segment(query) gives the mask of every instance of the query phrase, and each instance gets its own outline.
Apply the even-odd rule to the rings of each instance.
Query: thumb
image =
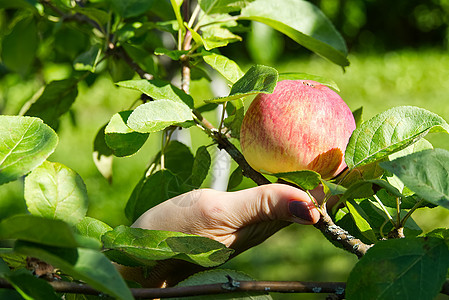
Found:
[[[278,220],[294,222],[301,224],[313,224],[319,221],[320,214],[307,193],[297,188],[283,184],[269,184],[253,188],[234,192],[232,197],[229,198],[230,211],[239,213],[240,226],[246,226],[251,224]]]

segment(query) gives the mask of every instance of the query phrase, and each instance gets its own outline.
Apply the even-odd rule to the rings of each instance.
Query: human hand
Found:
[[[279,230],[293,222],[301,224],[314,224],[319,220],[320,214],[307,193],[291,186],[283,184],[271,184],[234,192],[221,192],[209,189],[195,190],[170,199],[150,209],[137,219],[133,226],[153,230],[166,230],[198,235],[216,240],[235,250],[234,256],[262,242]],[[172,285],[192,274],[203,269],[193,264],[177,260],[160,261],[151,271],[148,278],[143,278],[141,270],[120,266],[119,269],[125,278],[140,282],[143,286],[154,287],[164,284]],[[324,194],[319,192],[314,194],[319,203]]]

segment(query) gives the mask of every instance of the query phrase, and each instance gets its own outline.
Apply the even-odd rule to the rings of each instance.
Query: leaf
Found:
[[[241,99],[237,99],[230,103],[228,102],[226,105],[226,109],[230,112],[228,117],[224,119],[224,124],[230,132],[231,137],[238,139],[240,139],[240,131],[244,116],[244,107],[243,100]]]
[[[89,217],[84,217],[75,227],[75,232],[81,235],[93,238],[101,242],[101,238],[103,234],[113,229],[113,228],[108,225],[105,223],[97,219]]]
[[[181,181],[180,183],[185,183],[190,184],[191,179],[192,175],[192,170],[194,163],[194,158],[190,149],[188,146],[178,141],[172,140],[167,146],[164,152],[165,158],[165,167]]]
[[[199,0],[198,3],[203,11],[207,14],[227,13],[241,10],[246,5],[254,0]]]
[[[155,100],[170,100],[179,102],[184,103],[191,108],[195,107],[194,106],[194,102],[192,97],[183,91],[167,82],[160,80],[131,80],[115,83],[119,86],[132,89],[137,90],[149,96]]]
[[[3,276],[14,288],[24,299],[37,300],[54,300],[61,299],[56,294],[51,285],[46,281],[42,279],[38,278],[33,275],[28,270],[22,269],[12,271]],[[2,277],[1,273],[0,277]]]
[[[161,260],[171,258],[176,258],[195,263],[205,267],[211,267],[219,265],[225,262],[233,251],[217,241],[207,238],[194,235],[189,235],[177,232],[149,230],[138,228],[132,228],[122,225],[117,227],[112,231],[105,233],[103,237],[104,247],[108,249],[114,249],[119,250],[134,258],[143,262],[148,261]]]
[[[241,41],[243,39],[239,36],[234,34],[229,30],[218,25],[209,26],[203,27],[202,32],[202,42],[199,44],[204,44],[204,48],[207,50],[211,50],[215,48],[228,46],[227,45],[230,43]],[[186,26],[189,30],[191,29]]]
[[[164,129],[169,126],[192,120],[192,111],[187,105],[169,100],[159,100],[148,102],[137,107],[131,114],[128,119],[127,124],[130,128],[138,132],[145,133],[157,132]]]
[[[254,281],[254,279],[248,275],[239,271],[223,269],[216,269],[197,273],[191,276],[185,280],[177,284],[177,287],[195,286],[198,285],[220,283],[225,284],[229,282],[229,278],[232,278],[232,280],[241,281]],[[214,295],[214,299],[242,299],[263,300],[267,300],[272,299],[270,295],[262,292],[237,292],[233,293],[220,294]],[[196,296],[177,298],[170,298],[170,300],[181,300],[185,299],[194,300],[198,300],[202,299],[205,300],[210,299],[210,295],[206,295],[204,296]]]
[[[228,182],[227,191],[230,191],[235,188],[242,182],[243,178],[243,173],[242,169],[238,166],[231,174]]]
[[[95,289],[96,289],[118,299],[129,300],[133,299],[131,292],[115,267],[102,253],[96,250],[80,248],[61,248],[45,246],[27,242],[17,242],[15,246],[15,250],[20,253],[35,257],[49,263],[55,267],[61,269],[64,273],[72,276],[77,279],[85,282]]]
[[[99,61],[101,53],[101,49],[96,45],[94,45],[87,51],[82,53],[77,57],[75,59],[73,63],[74,69],[78,71],[88,71],[94,73],[96,69],[96,67]]]
[[[366,300],[373,299],[411,299],[430,300],[435,298],[441,290],[449,265],[449,250],[443,239],[435,238],[406,238],[381,241],[373,246],[358,262],[351,272],[347,283],[346,294],[347,299],[362,299]]]
[[[211,164],[211,157],[208,151],[206,146],[200,146],[197,150],[193,164],[191,181],[193,186],[197,188],[199,188],[205,179],[209,171]]]
[[[52,129],[37,118],[16,116],[0,116],[0,184],[15,180],[29,172],[44,162],[49,155],[53,153],[58,142],[58,136]]]
[[[155,2],[158,2],[154,0],[129,0],[125,1],[119,0],[110,0],[111,4],[115,12],[117,12],[121,17],[125,18],[129,18],[138,16],[150,10]]]
[[[357,127],[359,127],[363,122],[363,107],[361,107],[352,112],[355,120],[356,126]]]
[[[3,37],[2,44],[1,58],[6,67],[15,72],[21,73],[23,76],[29,70],[35,58],[39,40],[36,22],[33,16],[24,17],[24,18],[16,23],[9,34]]]
[[[233,100],[242,98],[250,95],[262,93],[273,93],[278,79],[278,72],[273,68],[265,66],[259,65],[255,65],[250,68],[232,87],[229,95],[225,97],[217,98],[204,101],[210,103],[222,103]]]
[[[230,59],[225,56],[211,52],[206,51],[202,51],[203,58],[205,62],[220,73],[225,78],[232,83],[234,83],[240,79],[244,74],[238,65],[234,61]]]
[[[86,214],[88,206],[88,199],[86,187],[81,177],[75,172],[69,168],[59,163],[46,162],[31,172],[25,179],[24,195],[28,209],[31,214],[51,219],[56,219],[63,220],[72,225],[78,223]]]
[[[110,184],[112,181],[113,169],[113,150],[106,144],[105,137],[105,129],[107,125],[106,123],[98,132],[94,140],[93,155],[93,160],[97,168],[104,178],[106,178]]]
[[[286,72],[288,73],[280,73],[279,76],[279,81],[284,80],[312,80],[318,82],[331,88],[338,92],[340,92],[338,85],[332,80],[321,76],[308,74],[306,73],[290,72]]]
[[[344,40],[325,15],[315,6],[307,1],[297,0],[272,1],[270,0],[257,0],[250,3],[242,9],[239,19],[257,21],[265,24],[281,32],[303,46],[325,58],[343,67],[348,66],[347,53],[347,49]]]
[[[149,209],[154,206],[166,200],[176,196],[184,192],[181,188],[180,180],[169,170],[160,170],[152,175],[144,178],[136,185],[126,205],[125,212],[128,219],[133,222]]]
[[[391,154],[404,148],[422,138],[429,132],[449,132],[449,125],[441,117],[424,109],[410,106],[402,106],[393,108],[375,116],[355,129],[348,143],[345,154],[345,161],[349,168],[351,169],[357,166],[362,166],[384,158]]]
[[[169,50],[165,48],[156,48],[154,52],[155,55],[165,55],[169,57],[173,60],[180,60],[182,56],[187,54],[190,51],[186,50]]]
[[[16,215],[0,222],[0,240],[5,239],[17,239],[51,246],[62,247],[85,247],[85,246],[99,249],[100,245],[87,238],[75,234],[70,226],[66,223],[60,220],[49,219],[31,215]]]
[[[347,200],[345,203],[359,231],[369,240],[373,243],[377,242],[377,239],[375,234],[368,221],[370,219],[367,215],[359,205],[353,200]]]
[[[104,27],[110,19],[110,17],[109,13],[103,10],[92,7],[83,7],[76,5],[78,6],[73,7],[72,9],[78,13],[82,14],[95,21],[100,27],[104,28]]]
[[[318,186],[321,182],[321,177],[319,173],[313,171],[307,170],[303,170],[301,171],[281,173],[269,174],[276,177],[277,177],[293,183],[305,190],[312,190]]]
[[[442,149],[434,149],[432,150],[426,150],[401,157],[389,162],[382,162],[380,166],[396,175],[407,187],[413,191],[420,197],[436,205],[439,205],[449,209],[449,152]]]
[[[131,129],[127,124],[129,118],[133,111],[123,111],[113,115],[110,121],[107,125],[104,130],[104,139],[106,144],[112,151],[114,155],[118,157],[129,156],[137,152],[144,144],[148,138],[149,133],[143,133],[137,132]]]
[[[39,97],[27,107],[22,108],[24,115],[38,117],[42,119],[48,125],[55,129],[57,128],[59,117],[68,111],[76,99],[78,92],[77,85],[79,80],[72,78],[68,79],[60,80],[50,82],[45,88]]]

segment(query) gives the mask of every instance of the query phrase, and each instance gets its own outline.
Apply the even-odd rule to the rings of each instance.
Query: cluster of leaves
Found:
[[[132,295],[126,283],[112,265],[112,261],[131,266],[153,267],[156,261],[172,258],[181,259],[206,267],[214,267],[226,261],[233,251],[221,244],[206,238],[172,232],[144,230],[123,225],[113,228],[99,220],[86,216],[88,202],[87,189],[80,176],[66,166],[47,160],[58,144],[58,119],[69,111],[77,96],[79,82],[90,83],[107,71],[118,86],[142,92],[143,103],[130,102],[129,109],[117,112],[98,132],[94,142],[94,160],[100,172],[110,180],[113,157],[129,156],[139,151],[151,134],[162,132],[161,148],[130,195],[125,212],[131,223],[148,209],[172,197],[202,186],[211,166],[210,145],[200,146],[194,155],[187,145],[171,139],[172,133],[179,128],[198,126],[221,148],[225,148],[240,165],[230,177],[230,188],[238,185],[243,175],[250,174],[238,149],[239,130],[244,113],[244,97],[260,93],[271,93],[280,79],[312,79],[336,88],[332,81],[302,73],[279,73],[271,67],[256,65],[244,73],[236,62],[221,54],[217,48],[242,40],[237,34],[246,27],[248,20],[261,22],[281,32],[308,49],[343,67],[348,66],[346,46],[340,35],[320,10],[308,2],[300,0],[268,1],[200,0],[190,14],[189,1],[107,0],[84,1],[48,0],[2,0],[0,4],[2,15],[10,25],[2,29],[2,62],[5,74],[18,73],[25,77],[36,75],[44,64],[70,62],[73,70],[66,79],[46,83],[41,91],[22,107],[19,116],[0,116],[0,184],[26,177],[24,195],[29,214],[10,216],[0,221],[0,277],[6,279],[24,298],[58,297],[46,282],[36,278],[27,269],[27,256],[35,257],[52,265],[65,280],[83,281],[100,291],[120,299],[131,299]],[[400,107],[384,112],[365,122],[361,121],[361,110],[354,112],[359,124],[349,142],[345,156],[348,170],[333,181],[323,181],[317,173],[306,171],[271,175],[294,183],[306,190],[312,190],[319,184],[325,185],[328,197],[339,194],[341,202],[331,214],[336,223],[366,243],[375,244],[355,267],[348,281],[347,295],[353,298],[378,295],[385,300],[406,292],[421,299],[431,299],[441,288],[449,266],[446,229],[420,237],[421,232],[410,216],[419,207],[440,205],[449,209],[448,171],[448,151],[433,148],[422,138],[429,132],[449,132],[449,125],[437,115],[417,107]],[[213,99],[197,99],[188,92],[188,81],[208,77],[210,72],[217,72],[232,85],[229,94]],[[226,112],[216,127],[206,122],[201,113],[216,109],[220,104]],[[181,89],[172,84],[174,66],[184,69]],[[164,42],[167,36],[172,38],[171,46]],[[406,235],[406,239],[382,240]],[[418,276],[422,279],[419,286],[413,284]],[[135,71],[142,79],[134,79]]]

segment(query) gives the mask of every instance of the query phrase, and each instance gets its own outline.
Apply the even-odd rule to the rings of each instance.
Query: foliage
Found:
[[[0,216],[0,277],[8,281],[23,298],[57,298],[50,285],[23,268],[29,256],[53,265],[50,276],[59,276],[65,281],[84,282],[101,292],[119,299],[132,299],[132,292],[111,262],[152,269],[160,259],[180,259],[206,267],[215,267],[227,261],[233,251],[212,239],[173,232],[144,230],[121,225],[114,228],[87,214],[88,200],[86,185],[80,175],[61,163],[46,161],[57,146],[61,115],[70,114],[81,84],[90,85],[107,72],[118,87],[142,93],[139,99],[124,99],[124,109],[111,115],[108,123],[101,126],[93,143],[95,164],[106,179],[112,180],[112,157],[128,157],[140,151],[148,139],[159,133],[160,147],[137,182],[125,208],[126,216],[131,223],[148,209],[174,196],[202,187],[211,169],[210,144],[227,151],[239,165],[230,176],[228,189],[238,188],[244,174],[258,183],[270,183],[269,179],[251,169],[244,161],[238,149],[240,125],[244,115],[244,97],[272,92],[280,79],[314,79],[339,90],[332,80],[293,71],[282,73],[270,66],[253,65],[245,73],[236,62],[221,53],[219,49],[241,40],[238,33],[253,22],[260,22],[291,38],[295,42],[343,68],[348,67],[347,49],[342,37],[321,10],[309,2],[298,0],[199,1],[192,10],[189,1],[63,1],[1,0],[1,79],[6,83],[11,74],[35,79],[42,88],[17,110],[17,115],[0,115],[0,185],[25,176],[24,187],[28,214],[16,215],[13,211]],[[272,174],[270,180],[282,179],[310,191],[321,184],[326,187],[326,198],[339,194],[340,204],[328,215],[323,205],[318,206],[328,227],[322,230],[333,243],[361,257],[348,279],[347,298],[388,298],[413,299],[418,293],[422,299],[432,299],[441,291],[449,266],[447,258],[448,246],[447,228],[425,236],[411,217],[421,207],[449,207],[449,168],[448,151],[434,148],[423,138],[430,133],[449,133],[449,126],[443,118],[425,109],[412,106],[401,106],[386,110],[366,121],[362,120],[361,109],[356,112],[358,126],[349,141],[345,156],[348,169],[332,180],[326,181],[312,171]],[[199,98],[189,92],[190,82],[199,79],[207,80],[218,74],[231,86],[229,94],[211,98]],[[188,145],[172,139],[177,130],[191,130],[198,126],[210,140],[199,147],[194,155]],[[54,64],[71,65],[64,78],[47,82],[39,81],[40,73]],[[187,285],[217,280],[225,271],[200,273],[183,283]],[[221,107],[223,113],[216,126],[204,119],[204,112]],[[181,88],[176,87],[175,74],[181,70]],[[244,280],[249,277],[239,274],[233,279]],[[415,278],[421,278],[419,290],[415,284]]]

